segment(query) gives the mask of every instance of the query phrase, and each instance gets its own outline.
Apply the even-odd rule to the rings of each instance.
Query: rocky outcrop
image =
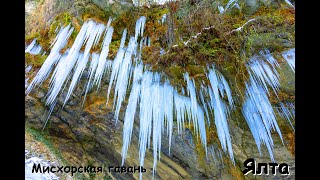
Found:
[[[52,143],[55,150],[59,152],[66,163],[70,165],[83,166],[91,165],[104,167],[104,173],[94,175],[98,179],[105,177],[120,179],[139,179],[139,173],[132,174],[108,173],[108,166],[121,166],[121,158],[123,118],[123,111],[116,125],[111,101],[106,106],[107,79],[103,80],[104,84],[98,92],[95,90],[89,93],[82,109],[82,100],[83,87],[87,75],[84,72],[83,79],[73,96],[65,107],[61,110],[61,105],[63,102],[64,93],[60,98],[56,107],[53,112],[49,121],[43,132],[40,132],[43,126],[47,115],[48,109],[44,104],[45,96],[47,89],[41,87],[38,89],[34,89],[30,95],[26,96],[26,112],[25,117],[26,127],[33,129],[46,136]],[[234,119],[229,120],[229,124],[236,164],[234,167],[227,157],[223,156],[222,163],[215,160],[209,154],[207,158],[197,150],[197,141],[193,134],[191,129],[186,128],[184,132],[180,134],[174,129],[170,155],[168,151],[168,140],[165,134],[163,135],[161,160],[157,163],[156,179],[242,179],[246,178],[242,175],[243,163],[247,158],[254,158],[259,162],[270,162],[269,155],[265,147],[263,150],[261,158],[253,138],[245,122],[241,115],[233,115]],[[274,153],[276,161],[280,163],[284,162],[290,165],[291,175],[287,176],[278,175],[271,178],[280,179],[294,179],[294,157],[287,149],[287,140],[284,145],[276,135],[274,136],[275,146]],[[139,127],[138,129],[139,119],[135,117],[135,123],[131,145],[126,159],[125,166],[139,166],[139,149],[138,145]],[[144,179],[152,179],[153,154],[150,149],[145,156],[144,167],[148,171],[142,175]],[[268,179],[270,176],[253,177],[253,174],[246,177],[252,179],[257,178]],[[89,174],[80,174],[86,178],[94,178]],[[241,114],[237,110],[234,114]],[[284,126],[289,126],[283,122]],[[43,87],[47,87],[45,83]]]
[[[72,166],[104,166],[104,174],[77,174],[73,179],[139,179],[139,174],[122,174],[108,171],[108,166],[120,166],[121,162],[123,119],[124,109],[127,103],[123,104],[118,123],[115,122],[112,100],[106,106],[106,99],[108,84],[108,79],[102,80],[103,84],[99,91],[94,90],[88,94],[83,107],[82,108],[83,94],[83,87],[86,83],[88,74],[84,72],[81,82],[65,107],[61,109],[65,95],[61,96],[43,132],[42,128],[45,123],[49,107],[45,106],[45,97],[48,84],[44,83],[40,88],[36,88],[26,97],[25,106],[25,118],[26,128],[30,129],[46,139],[52,144],[48,150],[59,154],[60,162]],[[161,159],[157,164],[155,179],[294,179],[295,167],[294,148],[292,151],[292,142],[294,145],[294,133],[288,123],[279,118],[278,122],[284,137],[284,144],[275,133],[273,137],[274,143],[274,155],[277,162],[290,164],[291,176],[281,176],[278,172],[277,176],[257,176],[249,175],[245,177],[242,173],[244,161],[249,158],[253,158],[259,162],[270,162],[269,154],[263,145],[261,156],[250,131],[241,113],[241,108],[237,107],[228,121],[235,159],[235,167],[226,156],[222,155],[222,159],[214,159],[209,152],[207,157],[193,133],[192,128],[187,127],[180,135],[174,127],[170,154],[168,140],[164,131],[162,140]],[[26,33],[38,32],[49,26],[56,15],[67,10],[76,17],[80,15],[90,3],[97,5],[101,9],[110,8],[114,11],[122,12],[123,4],[130,5],[130,1],[76,0],[69,1],[55,0],[48,0],[37,3],[33,1],[26,3],[27,10]],[[290,96],[294,97],[295,87],[294,74],[284,59],[281,64],[281,89],[285,94],[284,99],[290,99]],[[132,141],[126,159],[125,166],[139,166],[139,149],[138,145],[139,129],[139,118],[136,116],[133,130]],[[144,167],[148,171],[142,175],[144,179],[151,179],[153,162],[152,148],[147,152],[144,162]],[[275,41],[272,36],[264,39],[255,38],[256,44],[278,44],[283,47],[292,47],[293,43],[283,40]],[[227,75],[227,69],[225,75],[227,79],[231,80],[235,79],[231,74]],[[219,143],[213,143],[215,148],[219,149]]]
[[[119,14],[129,7],[132,7],[132,2],[128,0],[78,0],[46,0],[40,1],[30,0],[25,3],[26,25],[25,30],[25,35],[30,35],[34,33],[40,32],[45,29],[50,27],[51,24],[56,16],[63,12],[67,12],[74,17],[80,17],[84,14],[93,9],[100,12],[100,13],[106,10],[110,11],[114,14]]]

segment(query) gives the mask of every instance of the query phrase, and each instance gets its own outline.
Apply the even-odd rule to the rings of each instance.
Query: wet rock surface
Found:
[[[107,80],[103,80],[104,83],[99,91],[93,90],[89,93],[82,109],[82,87],[84,82],[79,83],[79,86],[65,107],[61,110],[61,105],[64,99],[64,94],[59,98],[58,103],[51,116],[43,132],[41,130],[44,124],[47,114],[49,108],[44,105],[45,95],[47,89],[42,87],[34,89],[30,95],[26,96],[25,106],[26,106],[25,120],[27,128],[31,128],[47,137],[53,145],[53,148],[61,154],[61,158],[71,166],[103,166],[104,172],[93,176],[88,174],[79,175],[84,178],[100,178],[133,179],[139,179],[139,173],[129,174],[124,174],[112,172],[108,173],[108,166],[121,166],[121,160],[123,117],[123,108],[121,111],[118,123],[116,124],[112,107],[112,100],[106,105]],[[282,176],[278,174],[275,176],[257,176],[249,175],[244,177],[241,171],[244,169],[243,162],[249,158],[254,158],[259,162],[270,162],[269,154],[264,146],[262,146],[262,156],[260,156],[253,138],[244,120],[241,116],[231,116],[235,118],[229,120],[229,124],[236,164],[234,167],[229,159],[223,155],[222,163],[218,163],[209,154],[207,158],[197,151],[197,141],[191,130],[187,128],[179,135],[174,127],[170,154],[168,139],[165,131],[162,140],[162,148],[161,159],[157,164],[157,170],[155,175],[155,179],[264,179],[294,179],[294,172],[295,162],[294,157],[287,149],[288,142],[281,143],[280,139],[275,133],[274,138],[275,144],[274,155],[277,162],[290,164],[291,176]],[[125,166],[139,166],[139,149],[138,145],[139,127],[139,120],[136,116],[133,131],[132,139],[125,162]],[[144,166],[148,171],[142,175],[144,179],[151,179],[152,175],[153,157],[151,148],[146,155]],[[122,105],[126,108],[126,102]]]
[[[86,83],[87,72],[84,72],[81,82],[65,107],[61,109],[66,92],[61,95],[44,131],[41,131],[48,114],[49,107],[45,106],[45,96],[47,92],[46,83],[39,88],[35,88],[30,95],[26,96],[25,105],[25,121],[27,129],[31,129],[47,139],[51,144],[48,154],[55,152],[59,154],[59,161],[65,165],[76,166],[103,166],[104,172],[99,174],[79,174],[72,179],[139,179],[139,173],[132,174],[108,173],[108,166],[121,166],[123,118],[126,103],[123,104],[118,123],[115,122],[111,99],[106,106],[106,100],[108,81],[104,78],[102,86],[98,92],[94,89],[88,94],[83,107],[83,87]],[[286,163],[290,165],[290,176],[282,176],[278,173],[274,176],[255,176],[251,174],[245,177],[240,170],[244,170],[243,163],[247,158],[254,158],[258,162],[271,163],[266,147],[262,145],[262,153],[260,157],[256,144],[239,108],[235,112],[228,121],[236,163],[234,167],[228,158],[222,152],[222,158],[213,159],[209,152],[207,159],[202,149],[198,147],[198,142],[191,129],[187,128],[180,135],[174,127],[171,145],[171,151],[169,152],[169,143],[165,131],[162,140],[161,159],[157,164],[155,179],[277,179],[294,179],[295,161],[294,155],[288,149],[291,140],[284,138],[284,144],[276,134],[272,135],[275,144],[274,151],[275,160],[279,163]],[[50,24],[55,15],[67,10],[72,13],[78,13],[88,5],[89,1],[80,0],[66,1],[49,0],[42,4],[29,3],[26,13],[31,16],[26,19],[26,33],[37,32]],[[138,145],[139,129],[139,118],[135,116],[135,123],[130,147],[126,159],[125,166],[139,166],[139,149]],[[281,65],[281,90],[294,96],[294,74],[284,61]],[[152,171],[153,161],[152,148],[147,151],[143,166],[148,170],[143,175],[143,179],[152,179]],[[278,122],[284,137],[293,132],[288,124],[280,119]],[[92,2],[98,5],[101,9],[111,7],[111,2],[97,0]],[[274,42],[274,38],[269,38],[267,42],[276,43],[285,47],[292,47],[292,43],[285,41]],[[123,8],[117,3],[113,3],[112,8],[117,10]],[[231,74],[225,74],[226,78],[237,81]],[[259,39],[254,39],[262,44],[267,43]],[[257,4],[252,3],[252,8],[256,9]],[[213,146],[219,149],[219,142]],[[33,13],[35,9],[39,9],[37,13]],[[262,1],[267,3],[270,1]]]

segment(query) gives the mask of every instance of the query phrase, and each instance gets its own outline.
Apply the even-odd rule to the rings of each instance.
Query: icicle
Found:
[[[279,109],[277,109],[280,116],[284,119],[286,119],[289,123],[293,130],[295,129],[293,125],[292,124],[291,120],[294,120],[295,116],[295,113],[292,111],[290,111],[290,108],[293,108],[294,110],[294,106],[290,105],[292,104],[286,103],[287,107],[283,104],[285,103],[280,102],[280,106]]]
[[[168,80],[167,80],[163,86],[162,91],[162,95],[159,97],[162,97],[162,104],[161,104],[164,110],[164,115],[166,119],[167,134],[169,134],[169,153],[170,155],[171,143],[172,136],[173,122],[173,112],[174,100],[173,102],[174,96],[174,90],[172,86],[170,84]],[[160,153],[160,148],[159,151]]]
[[[198,106],[196,97],[197,97],[194,85],[194,80],[191,81],[189,78],[189,77],[188,73],[185,73],[184,76],[185,81],[187,81],[187,91],[189,96],[191,100],[191,105],[192,109],[191,115],[192,113],[192,122],[194,126],[194,129],[196,133],[196,136],[198,136],[198,125],[196,117],[197,108]]]
[[[47,99],[46,100],[46,105],[50,104],[53,106],[56,99],[64,83],[70,74],[80,54],[79,53],[80,49],[84,43],[87,36],[86,36],[91,29],[89,28],[88,30],[89,24],[90,23],[86,22],[85,22],[75,40],[71,48],[68,53],[67,57],[64,60],[61,66],[61,68],[60,66],[57,72],[52,75],[52,85],[49,90]]]
[[[100,38],[103,32],[106,28],[106,26],[102,24],[99,24],[96,26],[97,30],[95,37],[96,37],[94,41],[94,46],[98,45]]]
[[[111,16],[108,20],[106,28],[108,29],[110,27],[112,20]]]
[[[29,44],[25,50],[25,52],[30,52],[33,47],[34,47],[36,43],[36,39],[32,39],[34,40]]]
[[[163,14],[165,15],[162,15],[161,24],[163,25],[165,22],[167,18],[167,14]]]
[[[120,110],[122,102],[124,101],[127,89],[129,74],[131,67],[132,56],[134,53],[136,45],[136,41],[135,41],[134,37],[131,37],[129,42],[128,47],[125,53],[123,61],[120,66],[120,70],[118,74],[115,86],[114,100],[114,104],[116,108],[115,112],[115,116],[116,122],[118,119]]]
[[[152,95],[148,98],[152,98],[152,104],[150,104],[152,109],[152,132],[153,154],[153,161],[154,159],[153,168],[153,177],[156,169],[158,150],[162,150],[161,149],[161,134],[163,126],[164,114],[163,110],[164,110],[161,105],[163,105],[163,101],[161,102],[162,99],[161,96],[162,95],[160,87],[160,75],[157,73],[155,73],[153,79],[154,79],[151,88]],[[159,160],[160,158],[160,151],[159,152]]]
[[[224,10],[223,6],[218,6],[218,9],[220,13],[221,14],[225,12],[225,8]]]
[[[34,41],[32,41],[30,45],[29,45],[25,51],[27,53],[29,53],[35,55],[40,54],[40,53],[42,49],[40,45],[36,43],[34,45],[33,42],[35,42],[35,38]]]
[[[56,64],[60,57],[61,56],[59,52],[65,45],[73,30],[74,29],[69,26],[66,27],[61,29],[54,41],[54,46],[53,46],[49,55],[32,81],[29,85],[26,91],[26,94],[29,94],[33,88],[35,86],[40,84],[47,78],[51,71],[54,65]]]
[[[208,149],[208,150],[210,153],[210,154],[212,157],[214,161],[215,163],[217,159],[216,160],[216,156],[215,153],[216,155],[214,148],[212,144]]]
[[[40,53],[42,49],[40,45],[36,43],[36,39],[34,39],[27,47],[25,50],[25,53],[29,53],[35,55],[39,54]]]
[[[224,6],[218,6],[218,11],[219,9],[220,14],[224,13],[226,10],[234,6],[239,6],[237,3],[238,0],[230,0],[227,4],[225,8],[222,7]]]
[[[242,108],[242,112],[247,122],[252,133],[260,153],[261,155],[261,151],[260,147],[263,142],[266,145],[270,155],[270,159],[274,162],[273,151],[273,141],[271,135],[271,130],[275,129],[278,133],[283,143],[283,141],[280,129],[277,123],[275,113],[268,99],[265,89],[257,82],[256,82],[254,78],[250,74],[250,79],[248,83],[245,83],[246,89],[246,99],[244,103]]]
[[[144,72],[141,84],[141,89],[140,106],[140,115],[139,113],[140,119],[139,142],[139,150],[140,166],[143,166],[144,162],[144,159],[146,151],[147,146],[149,146],[150,137],[151,133],[152,117],[152,112],[150,109],[150,105],[154,104],[153,103],[154,97],[152,97],[152,90],[151,86],[153,79],[153,75],[151,72],[147,71],[145,72]],[[142,175],[140,171],[140,179],[142,179]]]
[[[104,73],[104,75],[105,73],[108,78],[110,74],[112,69],[112,62],[114,61],[107,59],[106,63],[104,64],[106,65]]]
[[[176,116],[178,133],[179,133],[184,130],[185,122],[185,114],[187,106],[185,105],[187,101],[190,101],[190,99],[184,96],[180,95],[175,91],[174,94],[174,104]]]
[[[235,3],[234,4],[239,0],[230,0],[226,6],[225,9],[228,9],[231,5],[231,4]]]
[[[139,59],[140,61],[142,57],[142,52],[143,42],[145,38],[144,36],[143,38],[141,38],[139,45],[140,45],[139,48],[138,57],[134,58],[134,62],[135,62]]]
[[[128,29],[124,29],[122,39],[121,37],[120,48],[124,48],[126,38],[127,30]]]
[[[101,25],[96,24],[94,21],[90,20],[89,22],[88,20],[88,28],[86,32],[85,38],[86,44],[84,52],[83,59],[84,59],[88,58],[90,50],[94,46],[99,42],[100,38],[101,35],[104,29],[104,25],[100,24]]]
[[[92,56],[91,62],[89,68],[89,75],[87,84],[84,96],[83,104],[82,103],[82,107],[83,105],[85,101],[86,96],[88,92],[92,87],[92,83],[91,82],[93,78],[98,65],[99,58],[99,54],[93,53]]]
[[[282,57],[286,60],[290,67],[293,71],[294,73],[295,71],[295,48],[288,50],[283,52],[282,55]]]
[[[135,31],[135,38],[136,42],[139,36],[143,37],[144,28],[145,24],[146,18],[145,16],[141,16],[136,22]]]
[[[135,114],[137,110],[137,105],[139,101],[140,92],[141,90],[141,86],[139,82],[141,80],[142,76],[143,65],[139,64],[134,68],[133,83],[129,98],[128,103],[125,114],[123,132],[123,137],[122,156],[122,165],[124,165],[124,163],[127,153],[131,139],[132,132],[134,121]]]
[[[113,32],[113,28],[111,27],[110,26],[107,30],[107,32],[103,42],[103,46],[100,54],[97,68],[95,74],[93,82],[93,84],[97,84],[97,90],[99,89],[102,77],[105,70],[107,58],[109,50],[109,46],[111,42]]]
[[[64,101],[63,108],[64,106],[70,97],[74,89],[82,74],[85,68],[88,61],[89,56],[88,55],[86,56],[82,54],[80,54],[76,65],[75,71],[73,75],[72,80],[69,87],[66,97]]]
[[[150,48],[151,45],[151,41],[149,36],[148,38],[148,45]]]
[[[247,66],[247,68],[248,68],[253,72],[254,78],[257,78],[263,84],[266,91],[269,95],[269,93],[267,85],[269,85],[273,90],[276,96],[277,96],[279,89],[280,89],[279,74],[275,69],[272,70],[267,64],[256,56],[255,56],[251,58]]]
[[[288,0],[285,0],[286,3],[295,9],[295,8],[292,3]]]
[[[122,48],[121,47],[118,51],[116,56],[112,64],[112,69],[111,73],[110,78],[108,89],[107,98],[107,104],[108,102],[110,93],[112,85],[117,83],[117,78],[120,71],[121,64],[125,53],[125,50]]]
[[[29,87],[28,86],[28,82],[29,78],[25,78],[25,88]]]
[[[222,75],[217,75],[215,68],[212,65],[212,67],[207,75],[208,79],[210,80],[211,88],[208,88],[209,96],[211,100],[211,107],[213,108],[214,114],[215,125],[216,125],[218,137],[220,141],[223,150],[226,152],[228,151],[230,158],[234,164],[233,150],[232,149],[231,138],[229,132],[227,121],[228,110],[227,107],[219,95],[219,84],[226,84],[226,85],[225,90],[229,88],[226,83],[225,80],[221,79]],[[232,100],[228,100],[231,101],[231,102],[228,102],[232,105]],[[220,83],[222,82],[220,81],[225,82],[225,83]],[[227,92],[230,91],[229,89]]]
[[[82,73],[86,66],[88,59],[90,55],[90,51],[93,46],[96,46],[100,39],[102,33],[105,27],[103,24],[97,24],[93,21],[88,21],[88,28],[86,32],[85,37],[86,44],[84,53],[78,61],[76,66],[77,66],[71,83],[69,89],[68,93],[65,99],[64,104],[65,106],[65,104],[69,98],[74,88],[74,87],[78,81],[79,75],[80,77]],[[85,95],[86,97],[87,89],[86,91]],[[90,78],[89,81],[91,80]]]
[[[29,72],[32,68],[32,65],[28,65],[25,70],[25,74]]]
[[[112,19],[110,16],[109,19],[105,28],[106,30],[104,34],[104,42],[106,39],[106,35],[107,37],[108,30],[111,24],[112,20]],[[104,43],[102,43],[101,47],[105,46],[104,45]]]
[[[60,26],[57,26],[54,32],[56,33],[56,31],[57,33],[60,28]]]
[[[227,96],[227,100],[228,98],[229,105],[231,108],[231,110],[234,106],[233,98],[232,97],[231,90],[226,80],[222,74],[220,72],[216,71],[217,76],[219,81],[219,91],[220,91],[222,96],[224,95],[224,91]]]
[[[205,102],[204,96],[203,93],[204,93],[208,94],[206,93],[207,89],[202,85],[201,84],[200,93],[200,99],[203,107],[205,111],[207,122],[210,127],[210,119],[207,105],[208,103],[209,102]]]
[[[144,38],[143,45],[146,46],[147,44],[147,38]]]
[[[190,96],[191,100],[191,115],[193,122],[194,128],[195,126],[196,135],[198,135],[198,130],[199,132],[201,141],[205,149],[206,155],[207,157],[207,148],[206,143],[207,145],[206,138],[206,130],[205,126],[204,113],[202,109],[199,105],[197,101],[197,95],[196,93],[194,80],[190,81],[189,76],[187,72],[186,74],[185,72],[184,77],[187,82],[188,95]]]
[[[273,68],[275,72],[276,70],[276,68],[280,68],[280,66],[276,59],[273,57],[268,49],[265,49],[264,52],[262,51],[259,52],[261,56],[263,56],[269,63]]]
[[[125,29],[122,36],[121,43],[120,47],[114,60],[112,65],[112,69],[111,73],[110,78],[108,89],[107,98],[107,104],[108,102],[110,93],[112,85],[117,82],[118,73],[119,73],[122,61],[124,56],[125,50],[123,47],[125,42],[127,31],[126,29]]]

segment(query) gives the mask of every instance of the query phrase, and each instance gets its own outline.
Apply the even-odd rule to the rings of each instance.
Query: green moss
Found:
[[[98,22],[102,23],[106,23],[110,17],[114,18],[117,12],[113,12],[115,11],[113,9],[109,7],[110,8],[103,9],[93,3],[89,2],[90,3],[87,3],[83,6],[80,8],[78,12],[83,21],[85,21],[89,19],[92,19]]]
[[[164,26],[158,23],[158,21],[161,21],[162,15],[168,13],[168,9],[167,9],[163,6],[152,6],[152,8],[141,8],[133,7],[121,14],[117,16],[111,24],[115,29],[114,33],[114,37],[117,41],[117,39],[121,39],[122,33],[124,28],[126,28],[128,32],[128,34],[134,34],[135,32],[135,24],[137,19],[141,16],[145,16],[147,20],[146,22],[144,35],[150,37],[152,41],[157,40],[157,41],[162,39],[166,32],[166,26]]]
[[[33,39],[40,37],[40,33],[36,32],[38,33],[34,33],[27,36],[25,36],[25,42],[28,44],[30,44]]]
[[[46,60],[47,56],[48,55],[43,55],[37,54],[39,55],[34,55],[27,53],[25,53],[25,60],[26,64],[31,65],[33,65],[33,67],[41,67],[45,60]]]
[[[109,48],[109,52],[108,56],[109,58],[114,59],[117,53],[120,46],[120,40],[115,40],[117,41],[111,41]]]
[[[185,71],[185,69],[183,67],[179,66],[172,66],[168,68],[165,72],[167,76],[168,76],[170,80],[172,85],[181,85],[185,84],[184,80],[183,79],[183,74]]]
[[[278,6],[263,6],[253,12],[247,13],[244,11],[233,11],[230,13],[219,14],[210,7],[203,7],[199,12],[193,11],[194,6],[187,10],[182,8],[184,6],[173,7],[178,9],[178,13],[174,14],[172,20],[174,23],[174,34],[178,40],[175,47],[168,47],[167,43],[168,31],[167,22],[163,26],[157,22],[160,21],[163,14],[168,14],[169,10],[166,6],[153,6],[150,8],[140,8],[132,7],[120,13],[115,12],[112,8],[103,10],[91,4],[80,11],[81,21],[67,13],[63,13],[55,18],[48,31],[40,33],[36,33],[26,37],[26,41],[30,41],[36,37],[42,46],[48,45],[54,36],[56,27],[70,23],[77,28],[72,34],[67,45],[62,51],[64,51],[71,46],[74,41],[83,21],[90,19],[106,24],[110,16],[114,18],[111,24],[114,28],[113,39],[111,42],[108,57],[113,59],[117,53],[124,28],[127,28],[129,37],[135,34],[135,22],[141,15],[146,16],[147,20],[145,28],[144,35],[151,38],[151,47],[143,47],[142,59],[144,63],[150,65],[154,71],[164,72],[173,86],[178,87],[178,92],[181,86],[185,87],[186,83],[183,76],[184,72],[188,72],[191,78],[195,79],[197,89],[199,89],[200,82],[204,81],[204,83],[209,84],[205,76],[205,70],[208,65],[214,64],[229,82],[232,93],[237,94],[244,95],[244,83],[248,77],[247,71],[245,65],[249,57],[259,52],[262,48],[266,48],[273,52],[278,52],[290,47],[294,47],[295,37],[295,32],[294,11]],[[214,125],[207,128],[207,144],[217,144],[220,149],[221,147]],[[249,130],[240,111],[232,112],[232,121],[242,120],[236,123],[244,130]],[[198,139],[194,137],[196,141],[196,150],[198,154],[200,165],[205,166],[204,162],[205,156],[203,147]],[[30,64],[40,66],[45,58],[26,54],[26,60]],[[280,121],[280,127],[284,126],[284,133],[292,132],[287,123]],[[242,26],[249,20],[255,18],[256,20],[248,24],[240,31],[233,32],[231,31]],[[234,168],[230,172],[233,176],[239,178],[241,174],[238,168]],[[280,98],[288,100],[292,98],[280,93]],[[166,53],[160,57],[160,48],[164,48]],[[280,101],[274,97],[270,97],[273,104]],[[96,49],[92,49],[92,52],[99,52],[101,47],[98,45]],[[208,30],[202,28],[210,26],[215,27]],[[200,32],[202,33],[195,38],[191,37],[195,35]],[[190,39],[188,45],[182,43]],[[90,178],[95,178],[94,174],[90,174]],[[192,124],[187,126],[192,129]],[[241,105],[243,99],[239,99]]]
[[[294,20],[294,11],[286,9],[281,6],[275,7],[268,7],[262,6],[258,10],[249,14],[244,14],[244,12],[228,13],[221,15],[215,14],[211,17],[218,21],[214,24],[209,24],[215,27],[209,30],[203,30],[204,24],[201,20],[205,15],[197,14],[201,17],[195,18],[197,22],[186,25],[181,16],[174,20],[177,33],[181,40],[173,47],[168,47],[165,49],[166,53],[159,57],[157,50],[164,47],[161,40],[154,40],[152,47],[145,48],[143,54],[143,60],[145,64],[149,64],[156,71],[165,72],[172,85],[177,87],[186,86],[184,81],[183,74],[187,71],[191,77],[195,79],[196,86],[198,87],[200,82],[205,79],[205,70],[207,65],[215,64],[216,68],[223,74],[230,83],[230,87],[234,94],[240,94],[239,103],[242,104],[245,89],[244,82],[246,82],[248,77],[248,73],[245,65],[251,55],[257,54],[261,50],[266,48],[272,52],[280,52],[283,50],[294,46],[295,25]],[[236,123],[244,129],[248,127],[247,126],[240,111],[236,111],[232,116],[232,121],[241,121]],[[207,136],[208,144],[215,143],[220,144],[214,129],[207,129]],[[235,29],[244,25],[248,20],[256,17],[256,20],[244,26],[242,31],[231,32]],[[238,178],[242,178],[239,173],[239,169],[230,170],[233,175]],[[202,146],[197,145],[197,151],[201,158],[204,152]],[[196,39],[190,37],[201,31],[201,34]],[[190,39],[187,46],[182,42]],[[188,34],[188,29],[193,29],[193,32]],[[288,99],[284,94],[283,99]],[[154,45],[157,41],[160,45]]]
[[[62,156],[62,155],[59,150],[55,148],[50,137],[49,133],[46,131],[40,131],[30,127],[26,127],[25,130],[25,131],[29,133],[34,137],[36,141],[38,141],[42,143],[49,149],[50,153],[51,153],[56,157],[62,162],[62,165],[67,166],[75,166],[71,164]],[[84,176],[84,174],[78,173],[77,173],[73,176],[77,179],[86,179]]]
[[[60,160],[63,164],[68,165],[67,161],[64,159],[60,152],[56,149],[52,143],[49,135],[48,132],[44,131],[39,131],[33,128],[27,127],[26,126],[25,131],[29,133],[38,141],[46,145],[46,146],[50,151],[53,154]]]

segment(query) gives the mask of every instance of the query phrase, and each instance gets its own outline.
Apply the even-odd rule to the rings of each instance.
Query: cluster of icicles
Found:
[[[257,55],[252,57],[247,65],[249,76],[249,81],[245,83],[246,91],[246,99],[242,107],[242,112],[245,118],[252,133],[257,146],[261,155],[261,144],[265,144],[269,152],[271,160],[275,162],[273,155],[273,142],[271,134],[271,130],[276,130],[279,136],[283,143],[281,132],[276,120],[276,113],[269,100],[268,97],[270,94],[268,87],[272,87],[271,88],[278,99],[278,92],[280,88],[280,84],[279,80],[280,76],[278,72],[277,73],[277,68],[280,69],[280,66],[275,58],[266,50],[264,51],[260,51],[260,56]],[[294,107],[292,103],[286,102],[287,105],[285,107],[284,103],[280,102],[280,107],[277,111],[281,117],[288,120],[293,129],[293,126],[291,122],[294,118]],[[294,72],[295,49],[291,49],[282,53],[283,58],[286,60]]]
[[[183,131],[186,123],[193,123],[195,135],[199,136],[206,153],[215,154],[212,146],[207,149],[206,127],[211,125],[209,120],[213,118],[222,149],[225,153],[229,154],[230,158],[234,164],[232,145],[228,124],[231,111],[236,107],[231,90],[224,76],[212,66],[207,68],[206,78],[210,81],[209,85],[200,84],[200,90],[196,89],[195,81],[186,72],[184,76],[187,86],[186,91],[182,88],[181,93],[170,84],[168,80],[159,73],[150,71],[147,67],[142,64],[141,53],[143,46],[150,45],[150,38],[143,36],[146,19],[143,15],[136,21],[135,35],[127,38],[127,29],[124,29],[118,52],[113,60],[108,59],[109,46],[111,42],[114,28],[110,26],[112,19],[110,18],[106,25],[97,23],[91,20],[85,22],[81,28],[71,48],[60,54],[60,50],[65,46],[74,28],[69,25],[57,30],[57,35],[52,44],[52,48],[44,63],[26,89],[27,95],[36,87],[41,85],[50,75],[48,92],[46,96],[46,103],[50,108],[48,118],[56,104],[58,97],[65,88],[67,92],[62,108],[71,96],[83,72],[87,69],[89,74],[85,88],[84,101],[88,91],[95,86],[99,88],[104,75],[109,79],[107,94],[107,104],[111,90],[114,90],[113,103],[116,121],[118,121],[121,106],[126,98],[127,91],[130,91],[124,118],[122,158],[122,164],[124,164],[127,152],[130,144],[134,122],[137,112],[140,120],[139,143],[139,150],[140,165],[143,166],[146,152],[152,146],[154,159],[153,174],[156,169],[157,161],[160,157],[162,135],[166,133],[169,140],[169,153],[170,149],[173,127],[175,122],[179,133]],[[242,109],[244,115],[259,149],[262,142],[266,145],[272,158],[272,145],[271,131],[275,128],[281,137],[281,133],[277,124],[274,111],[267,97],[269,85],[276,93],[279,89],[279,75],[276,70],[277,62],[269,52],[260,53],[266,59],[267,63],[257,57],[253,57],[248,65],[250,75],[250,81],[246,83],[247,97]],[[294,111],[288,110],[288,104],[282,104],[280,111],[282,116],[290,120],[294,118]],[[294,70],[294,49],[283,53],[283,56]],[[26,52],[35,52],[40,53],[39,47],[34,40],[26,49]],[[92,48],[99,45],[100,37],[103,37],[101,53],[89,53]],[[84,52],[79,51],[84,45]],[[124,46],[127,39],[130,41]],[[217,156],[221,156],[220,150]],[[271,69],[267,62],[273,67]]]

